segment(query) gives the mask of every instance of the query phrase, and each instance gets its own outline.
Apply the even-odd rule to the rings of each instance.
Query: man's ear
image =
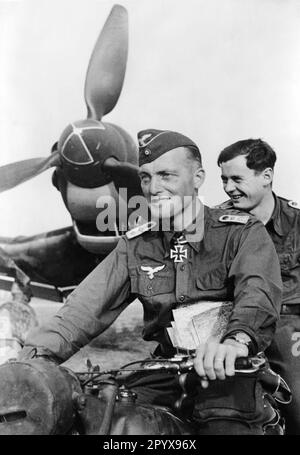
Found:
[[[201,187],[204,182],[205,178],[205,172],[203,168],[199,167],[195,170],[194,175],[194,185],[195,189],[199,189]]]
[[[272,185],[273,180],[274,172],[272,168],[265,168],[263,172],[263,177],[266,185]]]

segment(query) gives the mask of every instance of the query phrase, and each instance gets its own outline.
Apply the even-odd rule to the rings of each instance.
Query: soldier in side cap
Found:
[[[267,352],[272,368],[286,379],[292,389],[293,397],[291,404],[282,408],[286,422],[287,434],[300,434],[300,208],[296,202],[278,196],[272,191],[272,187],[276,154],[270,145],[261,139],[248,139],[239,141],[223,149],[218,158],[218,164],[221,168],[223,188],[231,199],[218,207],[233,208],[253,214],[262,221],[274,243],[280,262],[283,285],[283,294],[280,319],[274,340]]]
[[[263,351],[270,345],[277,322],[281,297],[281,283],[279,263],[274,247],[262,223],[251,216],[210,209],[200,202],[198,191],[204,180],[204,172],[198,146],[186,136],[175,132],[150,129],[138,133],[141,186],[155,223],[149,222],[130,231],[121,239],[115,249],[77,288],[69,297],[63,308],[43,326],[31,332],[26,341],[22,358],[49,356],[59,363],[65,361],[79,349],[105,330],[137,296],[144,306],[143,338],[159,343],[154,355],[168,357],[177,353],[167,333],[173,319],[172,312],[175,308],[207,301],[233,301],[233,308],[221,341],[211,340],[198,346],[194,362],[195,369],[199,376],[199,384],[195,389],[194,403],[190,412],[200,434],[263,434],[266,423],[270,421],[270,405],[265,400],[261,386],[255,375],[242,377],[235,375],[234,366],[236,359]],[[137,393],[139,401],[173,407],[182,394],[177,375],[166,372],[151,376],[138,373],[132,375],[126,383]]]

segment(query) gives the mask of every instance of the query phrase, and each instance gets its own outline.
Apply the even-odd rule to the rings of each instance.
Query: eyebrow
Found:
[[[229,178],[233,179],[236,178],[242,178],[242,176],[240,175],[230,175],[229,177],[224,175],[225,174],[221,174],[221,178]]]
[[[158,171],[157,170],[156,174],[166,174],[164,173],[176,174],[179,172],[177,171],[176,171],[173,169],[166,169]]]
[[[179,172],[173,169],[162,169],[164,170],[159,170],[155,172],[152,174],[149,171],[143,170],[138,171],[138,175],[147,174],[145,175],[159,175],[167,173],[176,174]]]
[[[139,170],[138,173],[139,176],[143,174],[151,175],[150,174],[150,173],[146,171],[142,170]]]

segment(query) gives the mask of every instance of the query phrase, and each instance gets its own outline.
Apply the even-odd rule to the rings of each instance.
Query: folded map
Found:
[[[230,316],[233,307],[233,303],[228,301],[217,302],[205,301],[201,301],[179,307],[172,311],[174,320],[171,327],[167,329],[171,340],[174,346],[181,349],[192,350],[196,349],[199,344],[207,342],[208,339],[213,338],[219,341],[225,332]]]

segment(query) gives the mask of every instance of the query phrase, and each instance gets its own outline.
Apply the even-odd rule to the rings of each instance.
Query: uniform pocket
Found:
[[[198,289],[205,290],[214,290],[221,289],[226,287],[227,279],[228,274],[225,265],[220,263],[212,269],[204,272],[200,270],[196,279],[196,285]]]
[[[291,247],[287,247],[284,251],[278,253],[281,270],[283,276],[288,276],[290,275],[290,271],[294,269],[294,268],[298,268],[300,264],[300,250],[299,248],[293,249]]]
[[[155,295],[166,294],[174,292],[175,286],[175,281],[174,272],[166,266],[161,270],[155,272],[155,268],[159,266],[158,264],[151,266],[142,266],[145,267],[151,267],[151,269],[145,270],[141,269],[142,265],[137,266],[131,269],[130,272],[131,288],[132,292],[144,296],[151,296]]]

